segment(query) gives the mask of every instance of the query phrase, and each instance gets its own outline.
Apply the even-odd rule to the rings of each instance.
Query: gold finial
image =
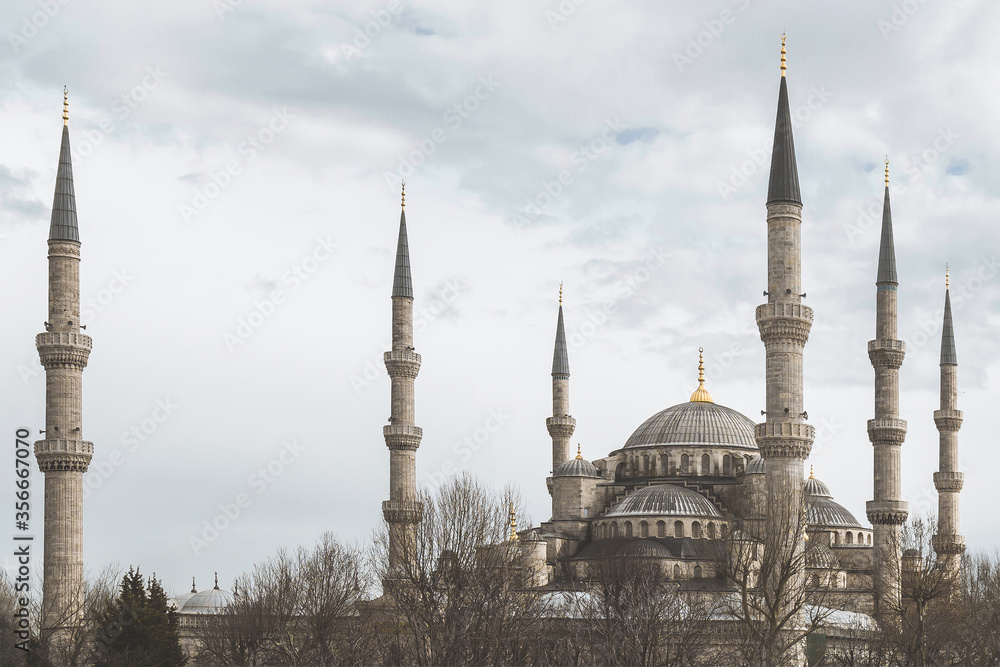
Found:
[[[63,115],[64,125],[68,126],[69,112],[68,91],[68,87],[64,85],[64,110]]]
[[[887,188],[889,185],[889,161],[887,155],[886,155],[884,163],[885,163],[885,184]]]
[[[699,380],[699,386],[691,396],[690,401],[695,402],[706,402],[715,403],[709,392],[705,389],[704,382],[705,382],[704,371],[703,348],[699,347],[699,364],[698,368],[699,372],[698,382]]]
[[[561,308],[563,301],[563,282],[560,282],[559,291],[559,305]]]
[[[405,180],[402,180],[401,183],[401,201],[401,208],[405,210]]]
[[[578,460],[583,460],[581,446],[578,442],[578,452],[576,456],[577,461]]]
[[[509,541],[517,541],[518,539],[516,528],[517,525],[514,504],[512,501],[510,505],[509,515],[510,531]]]
[[[813,469],[813,465],[810,465],[810,474],[809,479],[815,479]]]
[[[786,34],[782,32],[781,37],[782,44],[781,51],[781,76],[785,78],[786,68],[786,51],[785,46]]]
[[[948,263],[946,263],[946,290],[950,290],[950,268]]]

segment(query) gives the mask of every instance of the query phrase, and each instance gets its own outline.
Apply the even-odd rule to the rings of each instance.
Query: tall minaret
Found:
[[[957,575],[962,555],[965,550],[965,537],[959,534],[959,493],[963,487],[964,475],[958,469],[958,433],[963,420],[963,412],[957,409],[957,361],[947,271],[940,365],[940,409],[934,412],[934,419],[939,432],[940,459],[939,463],[940,471],[934,474],[934,482],[939,495],[938,532],[932,537],[932,543],[938,558],[938,563]]]
[[[552,370],[552,386],[553,416],[546,419],[546,425],[552,440],[552,472],[556,470],[560,464],[572,458],[570,440],[575,428],[576,420],[569,415],[569,382],[570,374],[562,308],[562,286],[560,282],[558,316]]]
[[[775,550],[775,563],[787,564],[776,575],[792,582],[786,589],[789,600],[804,583],[800,554],[804,548],[803,465],[810,452],[815,432],[805,421],[807,415],[803,406],[803,352],[813,321],[813,309],[801,304],[801,203],[785,74],[785,40],[782,34],[781,75],[767,202],[768,253],[767,303],[756,308],[756,319],[766,352],[766,420],[756,426],[756,438],[765,466],[767,513],[765,524],[765,547]]]
[[[391,414],[388,425],[383,427],[384,438],[390,453],[390,499],[383,502],[383,515],[389,526],[389,551],[390,567],[395,569],[412,557],[415,537],[415,526],[422,518],[422,503],[417,500],[415,458],[422,436],[422,429],[414,425],[414,381],[420,368],[421,358],[413,349],[413,299],[405,216],[405,182],[402,193],[402,205],[392,295],[392,349],[384,354],[384,360],[391,383]]]
[[[867,502],[867,516],[873,527],[873,585],[875,589],[876,612],[894,613],[900,606],[901,550],[901,531],[907,517],[907,503],[901,500],[900,451],[906,432],[906,421],[899,418],[899,372],[905,353],[905,343],[897,338],[897,279],[889,194],[888,160],[886,160],[882,231],[876,282],[876,339],[868,342],[868,353],[875,372],[875,418],[868,421],[868,433],[874,449],[874,500]]]
[[[91,337],[81,333],[79,285],[80,242],[72,174],[70,140],[68,126],[68,94],[64,91],[64,123],[48,241],[49,279],[47,332],[36,335],[36,346],[46,374],[46,398],[45,439],[35,442],[35,453],[39,468],[45,477],[45,501],[42,628],[54,631],[57,640],[80,622],[83,610],[83,478],[93,454],[93,444],[82,439],[82,375],[92,347]]]

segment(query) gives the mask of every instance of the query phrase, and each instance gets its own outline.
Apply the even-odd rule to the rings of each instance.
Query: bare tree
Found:
[[[962,592],[961,605],[963,612],[960,643],[965,664],[976,665],[1000,665],[1000,554],[995,552],[991,555],[980,554],[966,557],[963,566],[961,584]]]

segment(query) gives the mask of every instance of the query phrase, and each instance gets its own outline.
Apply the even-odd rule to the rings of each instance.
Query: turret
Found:
[[[389,526],[389,559],[391,568],[397,568],[413,557],[416,531],[415,526],[422,518],[422,505],[417,498],[415,458],[422,436],[422,429],[414,425],[414,382],[420,368],[421,358],[413,346],[413,298],[405,214],[405,187],[404,183],[392,294],[392,349],[384,354],[384,360],[391,383],[391,411],[388,425],[383,427],[383,435],[390,454],[390,499],[383,502],[383,515]]]
[[[939,504],[938,513],[938,530],[931,540],[940,565],[956,576],[965,548],[965,538],[959,532],[959,495],[964,483],[964,475],[959,470],[958,435],[963,419],[963,412],[957,408],[957,370],[958,364],[955,343],[948,276],[946,271],[946,286],[940,362],[940,409],[934,412],[934,420],[939,432],[939,472],[934,474],[934,483],[938,493]]]
[[[575,429],[576,420],[569,415],[569,383],[570,373],[562,307],[563,289],[560,282],[558,315],[552,369],[552,394],[553,410],[552,417],[546,419],[546,425],[552,441],[552,470],[555,471],[560,465],[571,458],[570,440]]]
[[[901,536],[901,531],[908,514],[907,503],[901,500],[901,478],[900,451],[906,432],[907,422],[899,418],[899,372],[905,353],[905,343],[897,338],[897,279],[890,202],[888,160],[886,160],[883,217],[876,283],[876,339],[868,342],[868,353],[875,372],[875,418],[868,421],[868,433],[874,449],[874,499],[866,504],[867,516],[873,527],[873,583],[875,590],[876,612],[882,614],[893,613],[900,609]]]

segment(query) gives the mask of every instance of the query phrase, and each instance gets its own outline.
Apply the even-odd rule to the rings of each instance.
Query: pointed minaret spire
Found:
[[[891,214],[889,184],[889,162],[886,156],[885,163],[885,185],[881,237],[876,285],[898,285],[897,278]]]
[[[68,91],[64,88],[63,128],[48,243],[49,282],[46,332],[36,335],[36,347],[46,374],[45,439],[35,442],[35,455],[40,470],[44,475],[45,523],[41,629],[54,632],[54,641],[68,640],[83,617],[83,475],[88,469],[94,450],[93,443],[83,440],[82,421],[82,375],[92,347],[91,337],[81,332],[79,282],[81,249],[74,193],[68,120]]]
[[[405,181],[403,181],[401,196],[401,213],[392,293],[393,297],[413,298],[407,235],[405,215]]]
[[[959,532],[959,496],[964,483],[964,474],[959,471],[958,440],[957,436],[963,420],[963,412],[957,408],[957,362],[950,297],[949,274],[946,267],[946,289],[940,365],[940,409],[934,412],[934,418],[939,434],[939,472],[934,474],[934,483],[939,495],[938,522],[938,531],[932,538],[932,545],[938,557],[938,563],[953,575],[957,576],[962,554],[965,550],[965,538]]]
[[[391,350],[384,353],[384,360],[391,383],[391,412],[388,424],[383,427],[383,436],[390,453],[390,499],[383,502],[383,515],[389,527],[389,565],[395,570],[414,557],[416,530],[415,524],[421,520],[423,507],[418,498],[416,479],[416,453],[422,437],[422,429],[415,426],[414,383],[421,364],[421,357],[415,350],[413,343],[413,296],[405,219],[405,182],[402,191],[401,215],[392,293],[392,337]]]
[[[71,158],[70,138],[68,127],[68,90],[64,89],[64,110],[63,117],[64,123],[51,216],[49,240],[71,241],[80,242],[78,226]]]
[[[767,203],[789,202],[801,205],[801,200],[795,155],[792,127],[785,74],[785,35],[782,33],[782,51],[781,76],[770,172]]]
[[[569,415],[569,383],[570,373],[562,304],[563,286],[560,282],[557,326],[551,375],[552,379],[553,415],[545,421],[552,440],[552,471],[556,470],[560,464],[570,459],[571,453],[570,439],[575,429],[575,419]]]

